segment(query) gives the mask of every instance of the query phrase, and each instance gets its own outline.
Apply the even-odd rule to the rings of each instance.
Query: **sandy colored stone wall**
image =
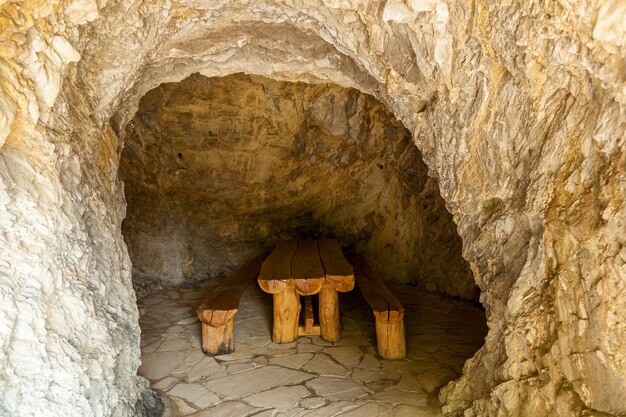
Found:
[[[419,152],[412,142],[409,132],[376,100],[355,90],[324,84],[285,83],[241,74],[211,79],[196,74],[178,83],[165,84],[147,93],[128,128],[120,167],[128,207],[123,229],[132,261],[134,286],[142,292],[160,287],[170,287],[225,274],[255,254],[271,249],[281,238],[336,236],[347,250],[365,254],[386,280],[417,283],[421,287],[471,299],[478,298],[470,268],[461,256],[461,242],[434,180],[428,178]]]
[[[90,121],[89,107],[79,105],[81,98],[70,85],[55,101],[66,110],[56,135],[31,131],[26,141],[7,141],[0,152],[0,222],[2,226],[0,255],[0,416],[143,416],[144,400],[153,401],[144,379],[135,376],[139,363],[139,329],[135,295],[131,287],[130,260],[125,251],[115,249],[125,247],[120,231],[124,210],[123,186],[116,178],[118,163],[114,150],[118,145],[118,138],[110,128],[100,131]]]
[[[115,144],[145,93],[163,82],[180,81],[196,71],[210,77],[245,72],[288,81],[329,82],[367,92],[381,101],[409,130],[454,219],[487,312],[490,331],[484,347],[466,364],[465,375],[441,393],[446,414],[458,416],[593,416],[626,414],[622,393],[626,390],[626,313],[625,173],[626,111],[624,3],[620,0],[550,1],[302,1],[52,1],[0,2],[0,150],[3,160],[0,247],[3,252],[2,276],[0,408],[18,416],[50,414],[47,409],[71,416],[77,401],[88,415],[132,415],[140,390],[132,383],[138,356],[134,301],[120,223],[125,215],[115,167],[121,148]],[[90,338],[92,325],[79,326],[68,336],[41,320],[70,321],[80,312],[112,338]],[[77,312],[46,308],[64,293]],[[55,396],[54,373],[68,376],[64,394]],[[38,367],[24,367],[32,347]],[[47,199],[64,189],[64,199]],[[83,164],[97,151],[103,156]],[[128,345],[112,340],[122,334]],[[58,339],[62,348],[49,354]],[[89,361],[103,351],[102,361]],[[89,363],[105,363],[100,371]],[[40,183],[35,194],[26,191]],[[80,109],[78,118],[68,116]]]

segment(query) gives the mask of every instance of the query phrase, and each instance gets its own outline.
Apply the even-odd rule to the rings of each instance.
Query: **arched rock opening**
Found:
[[[625,126],[623,5],[619,1],[593,2],[583,7],[573,3],[475,2],[460,4],[444,2],[256,2],[243,3],[62,1],[1,4],[3,46],[0,119],[3,277],[1,318],[2,411],[18,415],[44,414],[51,409],[70,415],[135,415],[143,405],[141,380],[136,378],[139,336],[129,260],[121,235],[124,203],[117,172],[121,132],[143,93],[165,81],[179,81],[195,71],[210,76],[247,72],[284,80],[329,81],[369,93],[382,101],[410,130],[463,238],[463,256],[469,261],[481,290],[490,328],[485,347],[466,365],[463,377],[443,392],[444,411],[453,415],[539,415],[622,414],[626,411],[621,394],[626,386],[624,267]]]
[[[382,104],[369,95],[335,85],[284,82],[243,74],[210,78],[195,74],[179,82],[162,84],[142,97],[137,112],[127,126],[120,166],[128,210],[122,228],[133,266],[133,284],[141,298],[142,364],[139,374],[148,378],[168,406],[186,414],[205,408],[204,413],[238,413],[241,407],[292,407],[291,412],[303,411],[316,400],[320,415],[341,410],[370,416],[383,413],[440,414],[439,389],[460,375],[462,364],[478,350],[486,332],[484,312],[468,301],[479,297],[468,263],[461,257],[461,242],[451,217],[408,132]],[[378,360],[372,354],[376,341],[372,312],[357,289],[341,296],[341,342],[329,348],[323,337],[304,337],[282,346],[271,342],[271,297],[264,297],[259,288],[246,290],[235,318],[236,345],[234,354],[200,357],[198,325],[187,309],[196,307],[207,291],[231,271],[284,239],[336,237],[346,251],[366,256],[378,277],[397,284],[393,291],[403,303],[407,358],[396,364]],[[268,373],[287,385],[274,388],[271,382],[251,384],[243,382]],[[456,299],[416,290],[416,286],[456,297]],[[334,394],[338,382],[348,391]],[[216,394],[231,401],[218,402]],[[316,312],[317,297],[311,297]]]
[[[278,82],[266,78],[239,74],[221,78],[207,78],[196,73],[181,82],[164,84],[146,94],[128,127],[119,170],[125,185],[127,213],[123,228],[133,267],[133,282],[142,294],[159,288],[177,286],[221,275],[286,238],[335,236],[343,245],[368,257],[377,273],[386,280],[417,284],[422,288],[472,300],[478,295],[469,266],[461,256],[461,240],[440,196],[436,182],[428,177],[420,154],[407,131],[380,103],[368,95],[334,85]]]

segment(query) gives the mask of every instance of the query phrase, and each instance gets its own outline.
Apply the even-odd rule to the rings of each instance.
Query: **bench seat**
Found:
[[[366,301],[372,309],[375,317],[377,348],[378,355],[385,359],[400,359],[406,357],[406,348],[404,322],[404,308],[402,304],[397,298],[373,272],[365,259],[360,256],[353,256],[349,259],[353,266],[356,283]]]
[[[231,353],[235,351],[234,330],[234,317],[238,309],[239,302],[244,291],[256,280],[262,264],[268,255],[264,254],[244,263],[241,267],[232,273],[225,281],[210,289],[207,295],[197,309],[197,315],[202,323],[202,348],[205,353],[211,355],[218,355]]]

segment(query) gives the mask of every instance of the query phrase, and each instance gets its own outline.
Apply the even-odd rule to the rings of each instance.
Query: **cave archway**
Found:
[[[242,74],[213,78],[195,74],[179,82],[162,84],[142,97],[138,111],[126,127],[125,143],[120,162],[120,177],[124,181],[127,209],[123,230],[133,264],[133,281],[141,293],[220,276],[249,257],[266,250],[285,237],[334,236],[347,246],[370,258],[373,268],[384,280],[418,284],[422,288],[477,302],[478,290],[467,262],[461,257],[461,242],[435,182],[427,176],[427,170],[409,132],[374,97],[335,85],[280,82],[263,77]]]
[[[141,301],[142,353],[139,374],[146,377],[168,405],[185,411],[224,412],[242,407],[286,407],[276,398],[288,394],[293,413],[316,401],[316,414],[345,411],[363,415],[379,415],[384,412],[440,415],[439,389],[461,374],[463,363],[481,347],[486,331],[484,312],[476,306],[479,294],[467,262],[461,257],[461,243],[456,227],[406,128],[376,99],[359,91],[330,84],[281,82],[262,77],[239,74],[210,78],[195,73],[182,81],[160,85],[142,97],[138,111],[127,125],[120,167],[127,207],[122,229],[133,267],[133,284]],[[236,347],[234,354],[203,358],[199,353],[200,336],[194,310],[210,286],[249,259],[272,248],[282,239],[336,237],[347,251],[366,256],[376,275],[387,281],[404,305],[407,357],[396,363],[381,360],[370,353],[376,344],[373,315],[357,289],[341,296],[342,340],[333,346],[319,338],[304,337],[283,346],[271,343],[271,300],[256,288],[247,289],[235,319]],[[282,386],[243,383],[257,375],[282,373]],[[333,393],[331,387],[340,382],[349,393]]]
[[[0,132],[3,196],[7,232],[2,235],[5,259],[11,259],[1,293],[11,307],[3,311],[3,381],[14,381],[3,397],[9,413],[46,412],[51,406],[88,415],[131,415],[142,403],[140,381],[135,379],[139,335],[128,260],[120,229],[125,207],[117,173],[123,130],[144,93],[163,82],[180,80],[197,71],[207,76],[244,72],[284,80],[327,81],[372,94],[386,105],[412,134],[456,224],[486,307],[490,330],[485,346],[466,366],[464,376],[441,394],[447,413],[489,414],[501,409],[528,415],[575,414],[590,410],[613,414],[626,413],[619,394],[626,384],[622,349],[626,336],[623,287],[624,153],[623,29],[612,23],[621,9],[610,2],[595,6],[592,13],[572,5],[534,7],[520,3],[451,5],[445,2],[335,2],[223,3],[207,5],[194,2],[131,4],[109,1],[53,5],[5,3],[0,7],[7,25],[2,76]],[[30,372],[16,371],[28,361]],[[42,399],[24,404],[18,398]]]

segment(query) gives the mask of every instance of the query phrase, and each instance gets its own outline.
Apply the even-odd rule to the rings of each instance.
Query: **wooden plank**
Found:
[[[346,259],[336,239],[319,239],[318,242],[320,257],[326,273],[326,275],[341,276],[349,276],[353,275],[353,267]]]
[[[312,329],[311,329],[309,333],[306,332],[304,326],[298,326],[298,337],[303,336],[320,336],[321,333],[319,325],[314,325]]]
[[[225,311],[236,310],[238,306],[241,297],[245,289],[242,287],[236,287],[220,286],[213,289],[210,300],[199,307],[201,310]],[[252,274],[252,282],[256,276]]]
[[[404,315],[404,309],[400,301],[391,293],[380,279],[374,275],[365,258],[355,256],[350,258],[355,270],[355,277],[360,290],[366,300],[374,312],[376,328],[377,350],[379,356],[385,359],[400,359],[406,357],[406,349],[405,332],[403,319]]]
[[[308,296],[316,294],[320,292],[324,284],[324,271],[322,266],[316,241],[312,240],[299,240],[298,245],[298,249],[292,260],[292,279],[297,292],[302,296]]]
[[[259,279],[266,280],[279,279],[279,280],[291,278],[291,268],[292,258],[298,247],[298,241],[294,239],[291,240],[283,241],[279,242],[277,246],[271,254],[267,258],[263,264],[259,275]]]
[[[291,279],[320,279],[325,277],[325,272],[320,259],[318,248],[317,241],[313,240],[298,240],[298,247],[292,258],[291,269]]]
[[[355,280],[353,268],[346,259],[336,239],[319,239],[318,244],[320,257],[325,273],[325,278],[334,286],[337,291],[344,292],[351,291],[354,287]]]
[[[261,266],[268,255],[264,254],[246,262],[229,276],[224,282],[209,290],[208,296],[204,298],[197,309],[198,318],[207,324],[218,327],[223,325],[232,318],[237,311],[238,305],[242,295],[245,290],[256,278],[260,270]]]
[[[363,258],[358,256],[352,256],[350,259],[350,263],[354,266],[355,278],[361,293],[374,312],[387,312],[389,306],[386,300],[378,295],[375,291],[374,287],[372,286],[368,277],[363,272]]]
[[[286,288],[288,280],[291,278],[291,270],[292,258],[298,246],[298,240],[280,241],[277,246],[262,265],[258,279],[259,286],[266,292],[273,294],[281,292]]]
[[[372,270],[368,262],[362,257],[360,257],[359,264],[362,272],[368,279],[369,283],[372,287],[373,291],[381,297],[385,299],[388,304],[388,309],[391,311],[404,311],[404,307],[397,297],[388,289]]]

